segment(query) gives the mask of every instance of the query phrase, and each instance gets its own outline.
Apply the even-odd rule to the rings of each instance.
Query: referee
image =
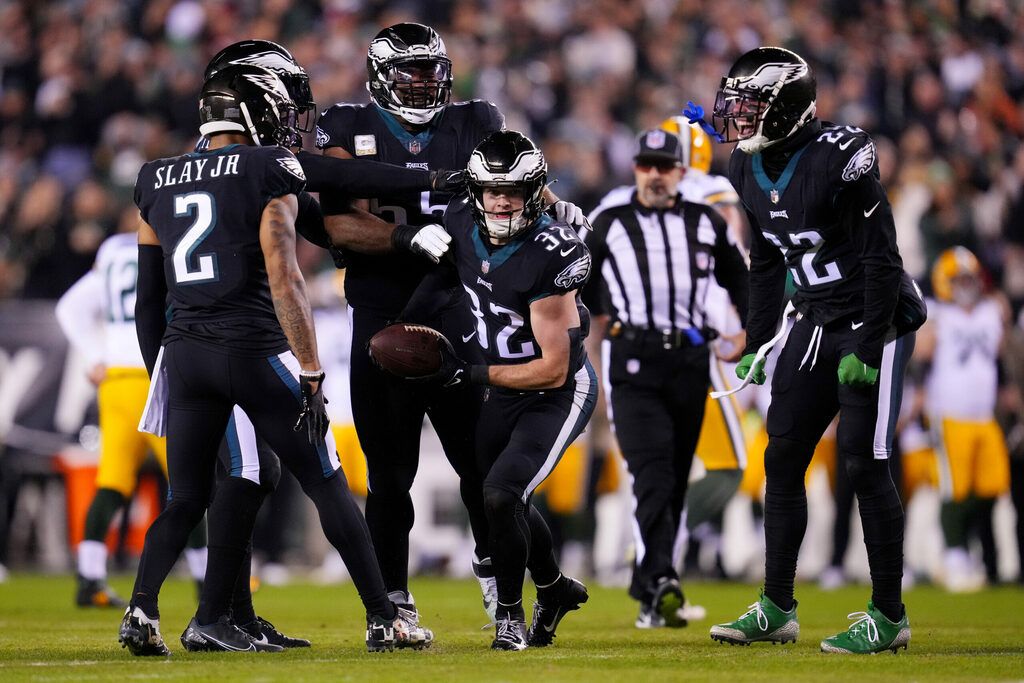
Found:
[[[603,199],[590,218],[593,229],[585,238],[593,259],[593,276],[584,293],[585,301],[595,314],[593,330],[607,330],[602,372],[613,426],[633,482],[636,558],[629,595],[640,602],[637,628],[677,627],[686,625],[683,594],[672,559],[692,461],[702,423],[709,386],[709,342],[719,335],[707,327],[705,299],[712,277],[725,288],[744,323],[747,305],[747,270],[743,254],[733,240],[721,215],[709,205],[683,200],[677,188],[685,172],[680,142],[676,136],[656,128],[639,135],[634,160],[635,185],[616,188]],[[723,360],[736,360],[745,345],[745,333],[722,338],[717,347]]]

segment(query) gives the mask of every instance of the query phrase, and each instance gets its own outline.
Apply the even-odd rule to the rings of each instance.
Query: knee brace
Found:
[[[805,473],[813,455],[814,445],[781,437],[771,437],[765,452],[765,463],[766,485],[768,489],[782,492],[803,491]]]
[[[519,496],[502,487],[485,483],[483,490],[484,506],[488,519],[492,524],[502,520],[510,520],[517,516],[525,517],[525,505]]]
[[[892,480],[888,460],[871,459],[846,453],[842,459],[845,461],[846,472],[855,492],[859,495],[882,492],[891,489],[895,492],[895,485]]]

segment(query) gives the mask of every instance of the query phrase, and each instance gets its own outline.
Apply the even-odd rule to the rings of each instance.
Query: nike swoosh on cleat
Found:
[[[555,613],[550,626],[545,624],[541,624],[542,628],[549,633],[553,633],[558,623],[561,612],[561,608],[558,608]]]
[[[235,648],[226,643],[224,643],[206,634],[197,634],[204,639],[219,645],[227,650],[243,652],[244,651],[255,651],[255,646],[251,642],[249,648]]]
[[[261,645],[266,645],[270,644],[268,639],[266,635],[261,633],[260,638],[258,639],[253,638],[253,643]]]
[[[869,210],[865,210],[864,212],[864,216],[865,218],[869,218],[873,213],[880,203],[880,201],[879,201]]]

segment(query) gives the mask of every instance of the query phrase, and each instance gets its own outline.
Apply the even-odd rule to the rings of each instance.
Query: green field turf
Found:
[[[314,648],[270,655],[191,654],[183,652],[177,638],[194,609],[194,587],[187,581],[169,581],[162,599],[162,629],[174,656],[167,660],[133,658],[115,642],[120,613],[72,608],[73,583],[71,578],[16,575],[0,587],[0,681],[173,679],[185,681],[272,680],[386,681],[581,681],[758,680],[859,681],[1024,680],[1024,589],[1005,587],[967,596],[948,596],[934,588],[917,588],[906,596],[914,635],[908,652],[856,658],[819,654],[818,642],[847,624],[846,613],[865,608],[867,589],[851,588],[825,594],[807,585],[799,588],[801,636],[797,645],[733,647],[712,642],[707,635],[710,623],[735,617],[757,596],[755,587],[732,584],[689,584],[688,596],[707,607],[709,620],[681,630],[640,631],[633,628],[634,606],[621,590],[592,588],[590,603],[563,621],[555,646],[515,654],[488,651],[492,631],[479,630],[485,620],[475,582],[416,580],[412,587],[426,623],[436,631],[437,643],[425,652],[366,653],[362,641],[363,617],[351,585],[328,587],[305,585],[262,589],[255,595],[258,611],[287,633],[311,638]],[[129,593],[130,579],[120,577],[112,582],[122,595]]]

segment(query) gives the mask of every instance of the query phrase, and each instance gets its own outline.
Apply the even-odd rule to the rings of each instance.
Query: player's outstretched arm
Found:
[[[522,364],[487,366],[487,383],[508,388],[528,390],[539,390],[556,388],[565,384],[568,375],[571,345],[569,331],[580,326],[579,314],[576,306],[575,291],[553,295],[534,301],[530,306],[531,327],[541,350],[541,357]]]
[[[274,308],[283,331],[303,371],[320,371],[313,319],[303,277],[297,263],[295,253],[295,220],[297,209],[297,200],[294,194],[271,199],[263,211],[260,228],[260,241],[265,261]]]
[[[149,374],[152,375],[167,323],[166,314],[167,285],[164,273],[162,248],[154,230],[146,221],[140,218],[138,233],[139,256],[135,314],[136,330],[143,359]]]

